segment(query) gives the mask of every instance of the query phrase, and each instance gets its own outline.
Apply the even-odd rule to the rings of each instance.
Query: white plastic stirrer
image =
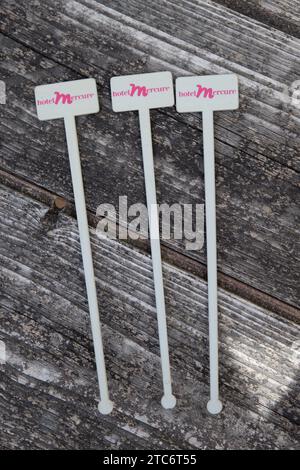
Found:
[[[39,86],[35,88],[35,94],[38,118],[42,120],[64,118],[66,135],[72,179],[78,224],[83,262],[90,315],[100,393],[99,411],[103,414],[109,414],[113,408],[113,404],[109,398],[100,322],[92,256],[85,200],[76,127],[75,116],[99,112],[99,104],[96,83],[94,79],[84,79],[80,80]]]
[[[216,209],[215,184],[214,139],[214,126],[213,115],[214,111],[237,109],[239,105],[237,75],[222,75],[181,77],[176,80],[176,107],[178,112],[202,112],[204,157],[205,200],[206,206],[206,232],[207,254],[208,298],[209,324],[210,377],[210,399],[207,405],[208,411],[212,414],[219,414],[223,407],[219,397],[219,369],[218,346],[218,315],[217,292],[217,261],[216,238]]]
[[[172,76],[170,72],[159,72],[154,73],[113,77],[111,80],[111,88],[112,104],[113,110],[117,112],[124,111],[138,110],[142,145],[142,150],[149,223],[150,229],[150,239],[157,314],[159,336],[162,372],[164,393],[161,402],[163,407],[167,409],[173,408],[177,402],[172,392],[171,375],[170,370],[167,328],[161,258],[159,234],[159,224],[156,195],[150,116],[149,109],[173,106],[174,102],[174,94],[173,89]]]

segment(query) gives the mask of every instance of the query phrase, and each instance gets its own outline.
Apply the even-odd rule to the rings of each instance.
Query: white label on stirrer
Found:
[[[178,112],[201,112],[210,110],[215,111],[237,109],[239,105],[238,80],[236,75],[232,74],[225,75],[201,76],[181,77],[176,79],[176,107]]]
[[[81,80],[62,82],[53,84],[37,86],[35,89],[35,95],[38,118],[41,120],[45,120],[61,118],[71,115],[75,116],[96,113],[99,111],[99,105],[96,82],[95,79],[83,79]]]
[[[174,105],[174,98],[172,76],[171,72],[157,72],[151,73],[113,77],[111,80],[111,86],[112,108],[116,112],[168,107]]]

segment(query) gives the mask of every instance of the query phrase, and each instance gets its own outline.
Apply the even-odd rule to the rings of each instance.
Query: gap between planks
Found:
[[[272,312],[296,322],[300,324],[300,310],[291,305],[281,301],[230,276],[218,271],[218,286],[238,296]],[[10,173],[0,169],[0,182],[12,189],[13,189],[49,206],[49,210],[46,218],[50,224],[57,218],[58,211],[62,210],[67,214],[76,219],[76,213],[74,203],[37,185],[33,184]],[[179,252],[169,247],[161,245],[162,259],[172,265],[180,268],[205,280],[207,279],[207,272],[206,265]],[[122,240],[120,243],[128,244],[140,249],[145,252],[149,253],[150,249],[148,240],[133,240],[129,239],[128,241]],[[89,225],[93,227],[97,225],[97,217],[88,209]]]

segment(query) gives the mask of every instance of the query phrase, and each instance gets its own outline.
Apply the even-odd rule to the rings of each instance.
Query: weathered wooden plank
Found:
[[[241,282],[219,271],[218,276],[218,285],[225,290],[234,294],[267,310],[289,319],[300,324],[300,310],[267,294]],[[58,210],[64,209],[64,213],[76,218],[75,204],[43,188],[37,186],[4,171],[0,170],[0,183],[5,186],[39,201],[51,207],[46,216],[47,221],[56,220]],[[207,280],[207,273],[206,266],[191,258],[187,257],[182,253],[178,252],[174,252],[172,248],[162,245],[161,248],[163,259],[174,266],[178,267],[203,279]],[[146,253],[150,253],[150,248],[147,240],[140,240],[129,241],[129,242]],[[88,216],[89,224],[96,229],[99,219],[92,212],[88,212]]]
[[[206,285],[201,279],[165,263],[164,268],[171,357],[175,390],[179,405],[174,411],[164,411],[159,404],[161,392],[159,354],[150,257],[137,250],[92,232],[92,241],[110,385],[116,406],[112,416],[100,417],[96,412],[97,386],[76,221],[60,212],[49,218],[47,206],[1,186],[0,195],[0,339],[6,348],[6,361],[0,365],[0,408],[1,424],[0,447],[5,448],[154,448],[184,448],[299,449],[299,383],[297,377],[299,366],[299,326],[224,291],[220,291],[220,334],[222,395],[226,406],[221,416],[214,418],[205,413],[205,405],[208,393],[208,363]]]
[[[212,0],[215,2],[228,7],[243,14],[248,16],[254,20],[261,22],[289,34],[299,38],[300,36],[300,8],[298,0],[289,0],[288,2],[285,0],[260,0],[259,2],[256,0],[243,0],[242,2],[238,0]]]
[[[46,2],[37,9],[35,3],[31,10],[29,2],[24,9],[16,2],[9,2],[9,10],[5,12],[2,24],[3,31],[61,62],[83,73],[82,65],[86,63],[86,47],[89,46],[89,71],[110,67],[111,71],[125,73],[124,67],[143,67],[145,60],[160,59],[179,72],[185,64],[184,57],[190,62],[189,66],[201,67],[203,72],[209,67],[211,71],[220,71],[227,68],[240,74],[248,95],[254,99],[254,109],[247,109],[251,113],[243,113],[243,118],[247,120],[242,127],[247,131],[258,111],[260,119],[267,120],[264,126],[257,126],[256,133],[269,132],[269,140],[264,148],[254,146],[254,150],[267,154],[268,158],[279,159],[289,166],[299,168],[299,158],[297,152],[291,154],[291,161],[287,161],[287,154],[282,155],[282,149],[278,149],[277,130],[285,139],[281,141],[287,151],[290,144],[296,151],[298,142],[286,142],[286,135],[278,122],[279,108],[287,112],[298,112],[289,106],[284,86],[288,86],[299,77],[298,40],[267,30],[262,27],[239,18],[239,23],[229,12],[202,1],[193,11],[188,2],[182,2],[184,7],[168,2],[161,2],[161,6],[148,2],[142,9],[139,2],[127,2],[127,8],[122,1],[109,2],[115,9],[105,7],[99,2],[88,0],[83,2]],[[299,138],[296,119],[293,127],[289,122],[290,130],[294,127],[296,134],[291,134],[290,138]],[[162,20],[169,17],[172,11],[176,13],[172,25]],[[140,28],[133,44],[130,35]],[[101,27],[99,37],[91,32]],[[75,25],[79,39],[72,36]],[[197,63],[193,59],[195,54],[202,60]],[[66,23],[65,35],[60,26]],[[150,26],[156,20],[156,30]],[[265,105],[265,110],[261,105],[261,96]],[[137,51],[132,51],[132,45],[137,46]],[[247,147],[252,145],[257,142],[247,142]],[[272,144],[272,155],[267,151]],[[163,42],[167,51],[161,50]],[[135,19],[140,11],[139,22]],[[232,121],[227,119],[227,128]],[[229,136],[232,144],[233,132]],[[153,42],[147,45],[147,38]],[[39,30],[46,34],[38,35]],[[117,62],[123,59],[123,65]],[[287,117],[283,112],[281,118]],[[241,123],[234,122],[236,127]],[[201,29],[205,27],[205,35]],[[181,39],[176,41],[176,35]],[[260,61],[263,53],[264,60]]]
[[[37,8],[35,3],[27,2],[26,6],[13,1],[1,5],[4,16],[0,27],[3,32],[41,53],[36,53],[3,37],[1,73],[9,87],[8,105],[2,109],[1,140],[1,167],[71,199],[72,192],[61,122],[42,124],[36,121],[33,99],[33,85],[47,81],[67,79],[92,74],[101,86],[102,111],[99,115],[80,119],[79,129],[88,205],[93,212],[101,201],[116,203],[120,194],[129,195],[129,204],[144,201],[144,186],[136,115],[113,115],[109,95],[109,79],[112,74],[156,70],[167,68],[178,74],[233,71],[239,74],[241,85],[241,111],[232,113],[218,113],[216,124],[219,266],[221,271],[293,305],[299,304],[299,240],[298,231],[299,205],[299,111],[291,106],[286,94],[286,87],[299,76],[298,40],[240,17],[220,6],[206,2],[159,2],[149,2],[141,8],[141,2],[105,2],[84,1],[46,1]],[[159,202],[203,203],[203,187],[200,125],[198,117],[178,115],[174,110],[166,113],[153,112],[153,129]],[[205,253],[185,252],[183,244],[171,240],[165,244],[205,263]]]

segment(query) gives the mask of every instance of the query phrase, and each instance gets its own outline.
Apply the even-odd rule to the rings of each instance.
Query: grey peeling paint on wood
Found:
[[[1,287],[0,310],[1,323],[0,340],[6,344],[7,360],[0,367],[0,384],[1,448],[83,448],[222,449],[299,449],[299,326],[222,290],[219,297],[220,314],[221,390],[225,406],[224,411],[217,419],[208,415],[205,408],[208,392],[207,292],[204,281],[164,262],[164,274],[172,369],[175,393],[178,399],[178,407],[172,411],[165,411],[160,406],[161,380],[151,263],[149,256],[120,242],[97,236],[92,229],[92,244],[110,387],[116,406],[112,416],[100,417],[96,408],[98,391],[76,220],[59,212],[56,220],[47,219],[48,207],[2,186],[0,193],[0,277]]]

